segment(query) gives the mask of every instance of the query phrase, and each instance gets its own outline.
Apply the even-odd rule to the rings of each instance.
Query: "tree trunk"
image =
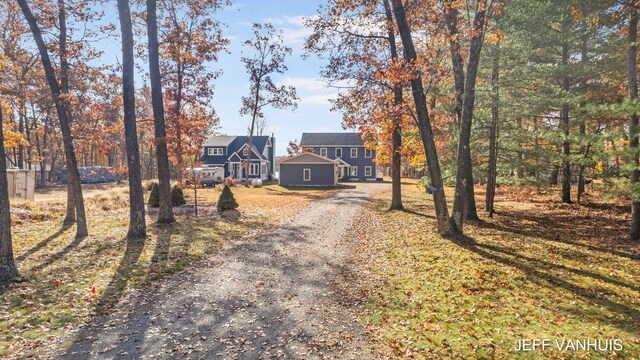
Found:
[[[462,114],[460,125],[460,130],[458,142],[458,152],[456,178],[456,185],[452,215],[452,219],[458,229],[462,232],[464,219],[478,219],[476,210],[473,185],[472,162],[470,148],[470,142],[475,96],[475,89],[479,63],[481,50],[482,49],[485,17],[485,7],[481,6],[482,4],[486,5],[486,1],[481,1],[479,5],[480,11],[477,12],[474,18],[474,34],[471,40],[469,58],[465,80]]]
[[[570,130],[569,107],[567,104],[563,104],[560,116],[561,127],[564,134],[564,139],[562,145],[562,202],[564,203],[571,204],[571,165],[569,157],[570,155],[570,144],[569,140]],[[562,88],[565,93],[569,91],[569,79],[566,73],[566,66],[568,65],[569,57],[569,52],[568,45],[565,41],[562,46],[562,63],[565,68],[565,73],[562,78]]]
[[[404,209],[402,201],[401,178],[401,162],[402,160],[401,151],[402,142],[401,127],[402,118],[398,108],[403,104],[403,90],[401,84],[394,84],[394,96],[395,116],[393,125],[392,142],[392,167],[391,171],[392,183],[392,196],[390,210],[400,210]],[[388,0],[383,0],[385,11],[386,19],[388,23],[388,33],[390,52],[394,63],[399,60],[394,28],[390,25],[393,23],[393,17],[390,5]]]
[[[147,19],[149,62],[151,89],[153,114],[154,116],[154,131],[156,151],[156,158],[158,171],[159,193],[159,212],[157,222],[166,224],[175,222],[175,218],[173,213],[171,200],[170,177],[170,172],[167,145],[161,77],[159,61],[159,49],[157,29],[157,5],[156,0],[147,0]]]
[[[485,203],[485,209],[488,213],[489,217],[492,217],[494,212],[494,203],[496,187],[497,169],[497,151],[499,104],[499,67],[500,43],[498,42],[496,46],[492,72],[493,99],[491,113],[492,114],[489,132],[489,149],[488,172]]]
[[[478,33],[472,38],[466,78],[464,72],[458,30],[458,10],[449,3],[446,8],[445,15],[450,38],[449,42],[454,76],[454,85],[456,96],[456,112],[459,130],[458,165],[466,168],[463,172],[464,180],[464,194],[459,198],[454,198],[453,216],[455,223],[456,201],[462,202],[458,206],[463,208],[463,218],[469,220],[477,220],[478,218],[475,200],[474,185],[470,148],[470,136],[475,94],[475,85],[481,47],[482,47],[485,16],[485,10],[478,11],[474,19],[474,27]],[[456,225],[462,230],[462,223]],[[464,111],[470,112],[465,116]],[[468,124],[462,125],[465,120]],[[486,1],[481,2],[486,6]],[[463,154],[459,150],[463,148]],[[471,103],[465,105],[466,101]]]
[[[11,228],[10,209],[7,174],[6,166],[3,130],[2,117],[2,111],[0,106],[0,284],[6,283],[19,275],[13,254]]]
[[[48,54],[46,45],[43,39],[35,18],[31,12],[25,0],[17,0],[20,7],[28,23],[39,51],[46,78],[49,85],[56,108],[60,124],[64,148],[67,171],[68,189],[72,199],[75,203],[76,216],[77,222],[76,237],[84,237],[88,235],[85,211],[80,180],[76,158],[73,146],[73,138],[70,125],[70,117],[67,102],[56,79],[55,71],[53,67]],[[63,30],[62,24],[59,30]],[[69,216],[69,207],[67,213]]]
[[[140,161],[137,133],[135,107],[134,58],[133,52],[134,44],[130,10],[129,4],[129,0],[118,0],[118,12],[121,29],[122,38],[123,66],[123,95],[125,138],[127,154],[127,161],[129,181],[130,219],[127,238],[144,238],[146,234],[145,211],[142,185]]]
[[[578,205],[581,205],[582,195],[585,190],[585,178],[584,180],[585,163],[587,160],[589,145],[585,145],[586,129],[585,112],[582,110],[580,114],[579,134],[581,141],[581,152],[583,156],[583,160],[580,164],[578,174],[577,195],[576,200]],[[586,37],[582,39],[581,59],[581,63],[583,66],[583,70],[587,62],[588,58],[587,47],[587,39]],[[586,94],[587,86],[587,80],[586,77],[582,79],[580,86],[583,94]],[[584,109],[586,102],[582,101],[580,105],[581,110]]]
[[[638,152],[638,147],[639,143],[638,136],[638,124],[639,122],[637,113],[634,112],[629,115],[629,142],[631,157],[630,161],[635,167],[631,173],[631,184],[634,189],[632,196],[632,219],[630,231],[630,238],[633,240],[640,240],[640,199],[635,188],[640,177],[640,172],[638,169],[640,165],[640,160]],[[637,64],[637,37],[638,17],[637,10],[633,4],[629,16],[629,23],[628,40],[629,44],[628,55],[628,73],[629,95],[629,100],[637,103],[638,95]]]
[[[438,231],[441,235],[448,235],[456,231],[451,225],[449,217],[447,205],[439,162],[438,160],[434,138],[427,108],[427,104],[423,86],[422,78],[419,72],[416,72],[416,76],[412,78],[411,83],[412,91],[418,120],[417,124],[425,152],[431,185],[433,192],[434,204],[436,215]],[[399,33],[404,47],[405,61],[411,64],[416,61],[417,56],[408,22],[406,18],[404,6],[401,0],[392,0],[393,8]]]

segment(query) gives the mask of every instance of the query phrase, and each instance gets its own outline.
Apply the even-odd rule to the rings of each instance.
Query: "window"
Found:
[[[370,149],[365,149],[365,157],[368,158],[372,158],[373,156],[373,151]]]
[[[351,148],[351,154],[350,152],[351,158],[357,158],[358,154],[358,149],[356,148]]]
[[[267,165],[266,164],[262,164],[262,174],[265,175],[268,173]]]
[[[223,155],[223,148],[208,148],[208,155],[216,156],[220,156]]]
[[[311,181],[311,169],[303,169],[303,180],[306,181]]]
[[[350,168],[350,172],[352,177],[358,176],[358,170],[357,172],[358,168],[355,166],[351,167]]]
[[[243,149],[243,156],[245,156],[245,158],[248,154],[248,146],[245,146]]]
[[[259,164],[255,163],[251,163],[253,164],[250,164],[250,168],[249,175],[258,175],[259,173]]]
[[[320,148],[320,156],[327,157],[327,148]]]
[[[341,158],[342,156],[342,148],[336,148],[336,157]]]
[[[372,173],[372,167],[370,166],[366,166],[365,169],[365,177],[371,177]]]

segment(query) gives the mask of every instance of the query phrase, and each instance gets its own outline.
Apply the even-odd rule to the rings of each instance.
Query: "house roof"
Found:
[[[364,146],[364,142],[358,133],[303,133],[301,140],[301,145],[312,146],[319,146],[323,145],[334,146]]]
[[[237,136],[210,136],[207,140],[204,146],[227,146],[237,138]]]
[[[203,146],[208,146],[229,147],[229,153],[235,152],[239,150],[246,144],[250,141],[248,136],[223,136],[215,135],[209,137],[206,142]],[[265,148],[269,142],[270,136],[254,136],[252,140],[252,148],[256,153],[260,155],[264,153]]]
[[[305,163],[316,162],[320,163],[324,162],[327,163],[336,164],[336,161],[320,155],[310,152],[306,152],[290,157],[280,161],[280,164],[287,163]]]

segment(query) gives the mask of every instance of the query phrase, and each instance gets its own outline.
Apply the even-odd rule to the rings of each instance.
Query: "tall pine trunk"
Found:
[[[84,237],[88,235],[87,224],[81,185],[76,156],[73,146],[73,137],[71,131],[68,104],[56,78],[55,71],[48,55],[47,48],[42,36],[36,20],[28,6],[25,0],[17,0],[18,3],[26,19],[38,48],[48,84],[50,88],[58,116],[60,124],[67,168],[68,193],[75,204],[75,213],[77,222],[76,237]]]
[[[571,165],[569,157],[570,155],[570,140],[569,142],[570,129],[569,106],[563,103],[560,115],[560,124],[563,131],[564,137],[562,144],[562,202],[565,203],[571,204]],[[569,59],[569,52],[568,45],[565,41],[562,46],[562,63],[565,73],[562,78],[562,89],[566,94],[569,90],[569,79],[566,73]]]
[[[637,37],[638,17],[637,10],[633,4],[629,16],[629,23],[628,40],[629,44],[628,55],[628,72],[629,100],[636,103],[638,99],[637,59]],[[629,142],[631,157],[630,161],[635,167],[631,173],[631,182],[632,188],[636,187],[640,176],[640,172],[638,169],[640,165],[640,160],[638,152],[639,141],[638,138],[638,124],[639,122],[637,113],[634,111],[629,116]],[[637,190],[632,192],[632,219],[630,231],[630,238],[633,240],[640,240],[640,199],[637,194]]]
[[[498,131],[499,109],[499,69],[500,43],[498,42],[496,46],[491,79],[493,94],[493,98],[491,112],[491,120],[489,132],[489,149],[488,172],[485,202],[485,209],[488,213],[489,217],[492,217],[494,212],[494,203],[496,187],[497,169],[497,147]]]
[[[130,219],[127,238],[144,238],[146,234],[145,211],[142,185],[140,161],[137,133],[135,108],[134,57],[133,52],[134,44],[130,10],[129,4],[129,0],[118,0],[118,14],[121,27],[123,60],[123,95],[125,138],[129,181]]]
[[[461,233],[463,230],[463,225],[464,219],[478,219],[476,210],[473,185],[472,161],[471,157],[470,144],[471,132],[475,99],[475,89],[481,51],[483,43],[486,5],[486,1],[481,1],[479,5],[480,10],[475,14],[473,27],[474,32],[470,45],[469,59],[465,79],[462,113],[458,143],[456,180],[456,184],[452,214],[452,219]]]
[[[157,0],[147,0],[147,19],[148,41],[149,63],[151,90],[154,121],[154,130],[159,189],[159,212],[157,222],[166,224],[175,222],[171,200],[170,177],[170,171],[167,146],[166,131],[161,77],[159,61],[159,49],[157,25]]]
[[[19,275],[17,267],[13,256],[12,241],[9,198],[6,162],[6,155],[4,145],[3,127],[2,118],[2,111],[0,106],[0,284],[6,283]]]
[[[418,120],[417,123],[422,142],[423,142],[431,186],[433,190],[433,196],[437,222],[438,232],[442,235],[448,235],[455,231],[452,227],[450,222],[440,166],[437,155],[434,137],[427,107],[427,103],[422,80],[421,73],[417,72],[411,81],[411,86]],[[402,0],[392,0],[393,10],[400,37],[403,45],[406,62],[412,64],[417,60],[417,56]]]
[[[394,84],[394,107],[395,105],[392,139],[392,167],[391,171],[392,183],[392,196],[390,210],[400,210],[404,209],[402,201],[401,182],[401,163],[402,159],[401,152],[402,141],[401,128],[402,119],[398,109],[403,102],[403,90],[401,84]],[[392,25],[393,21],[393,17],[390,5],[388,0],[383,0],[385,11],[386,20],[388,23],[388,35],[391,58],[394,63],[399,60],[394,29]]]

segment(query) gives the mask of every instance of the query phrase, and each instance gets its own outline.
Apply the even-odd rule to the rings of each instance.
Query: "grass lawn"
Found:
[[[96,314],[108,310],[109,306],[134,289],[142,289],[151,282],[189,267],[208,254],[216,253],[222,244],[246,235],[262,232],[294,216],[311,200],[327,196],[332,192],[304,190],[289,190],[273,185],[260,188],[235,188],[234,193],[243,214],[239,221],[229,222],[221,219],[214,208],[221,189],[198,189],[200,207],[199,218],[195,217],[193,209],[193,190],[186,189],[187,205],[176,209],[178,222],[170,226],[157,226],[153,224],[153,210],[148,217],[148,235],[144,246],[127,246],[126,236],[128,221],[128,189],[122,186],[89,193],[86,199],[90,237],[75,240],[75,227],[64,228],[61,224],[65,207],[64,194],[46,193],[46,201],[31,202],[12,202],[12,216],[15,256],[20,270],[27,280],[0,290],[0,357],[19,357],[36,354],[45,354],[48,348],[58,342],[64,333],[78,328]]]
[[[589,196],[587,206],[561,205],[556,192],[550,190],[538,195],[534,189],[498,188],[496,208],[498,214],[492,219],[481,214],[481,220],[464,226],[467,237],[453,240],[443,238],[435,233],[435,222],[431,196],[425,194],[414,185],[405,184],[403,200],[407,211],[387,211],[391,193],[382,193],[360,217],[358,233],[370,234],[355,256],[362,268],[360,293],[366,305],[365,317],[383,351],[396,357],[415,358],[522,358],[526,359],[549,358],[588,359],[611,358],[639,358],[640,351],[640,244],[629,242],[626,236],[629,217],[627,204],[604,204],[597,195]],[[514,352],[518,339],[546,339],[556,340],[573,339],[622,339],[623,350],[616,352],[556,351]],[[482,208],[485,193],[478,188],[478,208]]]

